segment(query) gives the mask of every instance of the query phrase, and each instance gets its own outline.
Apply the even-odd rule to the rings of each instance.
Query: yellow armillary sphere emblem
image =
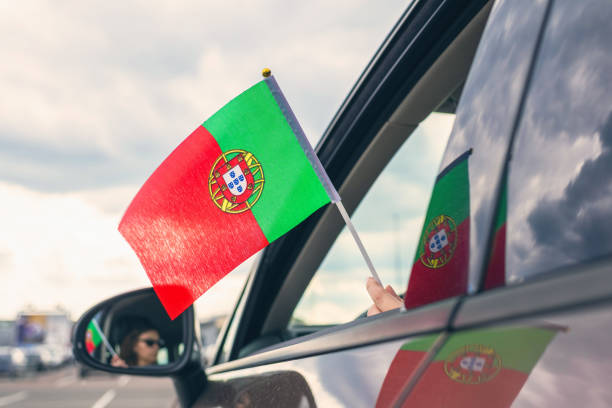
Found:
[[[212,167],[208,180],[208,186],[211,199],[219,209],[227,213],[234,214],[241,213],[252,208],[260,197],[263,189],[264,181],[264,177],[262,167],[258,160],[251,153],[244,150],[234,149],[223,153],[217,158]]]
[[[500,371],[503,365],[501,357],[492,347],[480,344],[468,344],[453,352],[447,357],[444,363],[444,370],[448,377],[453,380],[465,384],[481,384],[489,381],[495,377]]]
[[[441,214],[433,218],[429,224],[424,228],[421,244],[423,252],[420,259],[424,266],[434,269],[440,268],[447,264],[451,259],[455,251],[457,244],[457,227],[455,221],[448,215]]]

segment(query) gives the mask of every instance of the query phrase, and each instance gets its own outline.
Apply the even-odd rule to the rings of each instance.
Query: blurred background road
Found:
[[[72,354],[71,334],[74,324],[67,313],[61,311],[45,312],[19,312],[15,320],[0,320],[0,407],[40,407],[51,408],[90,407],[94,408],[137,407],[177,407],[173,384],[170,378],[138,377],[122,375],[114,375],[90,369],[74,361]],[[225,316],[217,316],[200,322],[201,343],[204,355],[208,361],[212,357],[217,336],[225,320]]]
[[[114,375],[90,369],[75,362],[72,353],[71,333],[75,324],[66,313],[61,311],[45,312],[19,312],[15,320],[0,320],[0,407],[42,407],[49,408],[90,407],[94,408],[137,407],[176,407],[175,393],[171,378],[136,377],[123,375]],[[225,320],[225,316],[217,316],[200,322],[200,330],[204,356],[208,361],[212,357],[217,336]]]
[[[95,408],[144,407],[162,407],[166,408],[176,406],[174,388],[171,380],[167,378],[155,378],[112,375],[100,372],[88,371],[86,376],[81,379],[77,366],[73,363],[57,370],[29,373],[17,378],[12,378],[5,376],[0,378],[0,407],[23,407],[34,408],[38,407],[53,408],[90,407]]]

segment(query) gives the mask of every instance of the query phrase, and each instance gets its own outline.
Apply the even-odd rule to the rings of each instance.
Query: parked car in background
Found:
[[[37,371],[43,368],[43,364],[39,352],[31,347],[18,344],[18,333],[17,326],[15,321],[0,321],[0,373],[6,374],[12,377],[16,377]]]
[[[9,345],[14,345],[16,338],[15,326],[15,322],[11,320],[0,321],[0,345],[4,346]]]
[[[341,217],[333,206],[326,206],[263,251],[218,339],[215,357],[206,371],[201,364],[201,344],[192,307],[171,324],[151,289],[123,294],[98,304],[82,316],[75,331],[74,354],[85,365],[110,372],[172,377],[182,406],[348,406],[352,407],[423,406],[607,407],[612,405],[610,333],[612,326],[612,152],[612,3],[606,0],[471,1],[413,0],[343,103],[317,146],[317,153],[361,233],[384,283],[392,282],[401,293],[410,280],[410,292],[432,292],[434,300],[412,307],[408,294],[405,308],[363,318],[371,302],[365,293],[366,266],[348,251]],[[125,318],[149,318],[167,339],[167,364],[145,367],[116,368],[108,364]],[[84,339],[94,317],[109,345],[87,350]],[[413,265],[425,273],[420,281],[413,281]]]
[[[65,346],[55,345],[49,345],[41,344],[43,345],[34,346],[34,348],[40,356],[42,365],[45,369],[53,369],[58,368],[66,364],[71,360],[71,356],[67,354]]]
[[[12,346],[4,345],[0,347],[0,373],[6,374],[13,377],[18,376],[22,374],[26,371],[26,358],[24,353],[18,349]]]
[[[70,337],[73,323],[67,314],[62,312],[23,312],[19,314],[15,323],[15,332],[16,344],[29,354],[38,356],[40,369],[50,369],[59,367],[68,362],[72,359]]]
[[[18,377],[23,375],[41,370],[43,366],[42,360],[40,354],[34,348],[16,346],[0,346],[0,373],[4,373],[12,377]]]

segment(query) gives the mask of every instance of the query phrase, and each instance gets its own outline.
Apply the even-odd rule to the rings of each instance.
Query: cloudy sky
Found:
[[[141,184],[173,148],[199,124],[231,98],[260,79],[261,67],[270,66],[313,144],[317,141],[349,90],[408,3],[397,0],[380,2],[350,1],[289,3],[280,1],[234,2],[232,8],[220,2],[76,2],[1,2],[0,7],[0,198],[0,275],[5,283],[0,298],[0,318],[9,319],[26,306],[46,310],[62,305],[76,317],[94,302],[129,289],[150,285],[133,252],[116,231],[120,217]],[[231,274],[197,302],[202,314],[214,314],[231,307],[245,276],[244,268]]]

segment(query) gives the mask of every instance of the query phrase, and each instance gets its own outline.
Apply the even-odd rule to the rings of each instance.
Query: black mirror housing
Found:
[[[105,300],[92,307],[80,317],[73,332],[73,353],[76,360],[91,368],[117,374],[141,375],[146,376],[179,376],[182,372],[194,370],[203,371],[201,364],[201,346],[196,335],[195,319],[193,306],[191,306],[172,322],[163,309],[152,288],[146,288],[125,293]],[[85,341],[88,329],[94,317],[104,316],[107,332],[103,334],[104,342],[109,341],[109,345],[100,343],[98,352],[109,352],[108,348],[118,345],[120,340],[117,339],[118,326],[127,321],[133,321],[138,314],[137,310],[141,310],[141,317],[153,322],[155,327],[159,327],[160,335],[171,339],[175,345],[181,343],[181,352],[165,365],[156,365],[120,367],[111,365],[99,357],[94,359],[92,351],[87,349]],[[171,326],[172,330],[166,329]]]

